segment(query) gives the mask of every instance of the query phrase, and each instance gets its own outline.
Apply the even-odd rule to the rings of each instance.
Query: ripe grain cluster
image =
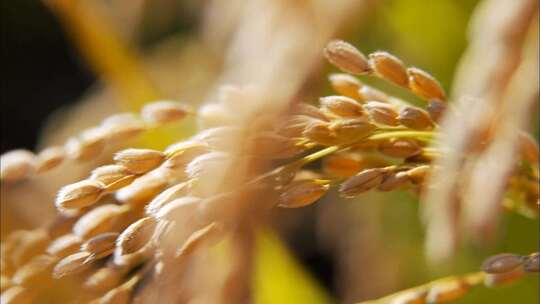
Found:
[[[330,74],[329,81],[336,95],[321,97],[317,106],[305,103],[293,105],[278,123],[266,126],[263,132],[251,133],[225,125],[203,130],[191,138],[171,145],[163,151],[131,148],[116,152],[111,163],[94,169],[86,179],[66,186],[59,190],[55,202],[59,214],[49,226],[34,230],[14,232],[1,243],[1,303],[37,303],[60,290],[75,286],[78,292],[65,292],[57,301],[84,303],[144,303],[147,289],[156,288],[180,294],[186,290],[163,287],[160,282],[175,281],[190,274],[190,262],[216,243],[233,235],[238,226],[233,220],[237,205],[231,203],[243,197],[263,193],[270,203],[256,209],[265,211],[271,208],[301,208],[315,203],[333,190],[344,198],[356,198],[370,191],[386,192],[400,189],[422,194],[429,185],[430,172],[435,169],[432,161],[446,152],[431,147],[431,143],[437,138],[439,123],[446,111],[452,111],[443,88],[433,76],[417,67],[410,67],[396,56],[380,50],[365,56],[355,46],[343,41],[331,41],[323,52],[327,59],[344,73]],[[50,147],[36,154],[22,149],[2,155],[1,182],[9,183],[18,182],[54,169],[67,159],[81,162],[96,158],[109,144],[135,137],[148,129],[196,114],[178,103],[161,101],[144,106],[140,115],[122,114],[107,118],[100,125],[72,138],[62,147]],[[372,303],[439,303],[458,298],[480,282],[493,287],[538,272],[538,253],[525,256],[506,254],[493,257],[484,264],[481,272],[440,280],[390,296]],[[223,147],[228,142],[224,139],[241,134],[258,149],[242,151],[244,164],[254,160],[264,159],[274,167],[260,171],[237,187],[225,192],[206,194],[200,190],[206,176],[219,163],[236,161]],[[426,102],[423,109],[361,82],[358,76],[379,78],[411,92]],[[526,194],[520,208],[537,212],[538,187],[517,182],[508,184],[511,190]],[[538,171],[538,145],[527,135],[521,138],[522,160]],[[515,170],[511,179],[518,179],[529,173]],[[320,159],[320,165],[305,167]]]

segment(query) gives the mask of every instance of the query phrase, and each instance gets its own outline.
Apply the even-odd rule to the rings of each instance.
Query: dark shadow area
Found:
[[[1,141],[1,152],[16,148],[34,148],[40,131],[47,116],[63,105],[75,101],[94,80],[94,76],[86,69],[69,43],[61,27],[56,18],[39,0],[0,0],[0,63]]]

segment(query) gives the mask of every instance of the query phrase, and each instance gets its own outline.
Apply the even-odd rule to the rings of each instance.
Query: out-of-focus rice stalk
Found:
[[[321,55],[320,50],[353,8],[359,8],[362,2],[344,1],[309,1],[299,2],[258,0],[254,1],[241,1],[224,6],[222,2],[216,1],[211,4],[208,11],[205,28],[220,30],[210,32],[230,36],[230,42],[225,44],[226,53],[222,71],[213,91],[209,95],[210,102],[199,111],[199,119],[202,127],[229,126],[240,130],[224,140],[223,146],[227,159],[203,170],[198,185],[198,193],[204,197],[242,187],[242,182],[250,178],[242,169],[248,166],[250,159],[245,157],[245,153],[257,149],[250,146],[245,137],[260,131],[270,123],[278,122],[296,97]],[[201,291],[208,302],[219,302],[222,296],[233,303],[251,298],[252,267],[255,255],[253,230],[259,220],[249,205],[255,203],[240,199],[219,210],[221,218],[229,218],[237,228],[232,237],[232,265],[231,274],[224,278],[212,272],[201,280],[215,282],[209,285],[224,285],[225,294],[221,294],[220,288]],[[219,44],[221,35],[206,37],[214,44]],[[206,261],[197,264],[204,272]],[[223,88],[224,83],[238,88]],[[269,164],[259,164],[264,168]]]
[[[295,99],[297,93],[321,56],[320,50],[341,22],[353,8],[357,8],[361,2],[347,1],[338,1],[330,3],[325,1],[307,1],[299,2],[258,0],[256,1],[246,1],[240,6],[226,6],[226,10],[220,12],[226,19],[222,20],[217,16],[207,19],[207,28],[216,28],[218,24],[226,24],[228,16],[238,16],[239,20],[231,34],[231,42],[227,45],[224,66],[215,87],[219,88],[225,84],[231,84],[245,89],[245,95],[218,97],[215,89],[209,96],[210,100],[218,98],[217,104],[209,104],[201,110],[201,125],[228,125],[237,127],[245,131],[254,130],[252,124],[255,116],[265,111],[265,122],[278,121],[280,116]],[[214,122],[214,111],[222,111],[221,121]],[[204,110],[214,106],[218,108],[207,114]],[[227,151],[234,157],[240,151]],[[243,138],[229,138],[234,143]],[[234,148],[239,145],[226,145]],[[220,1],[216,1],[214,5],[218,5]],[[216,8],[210,7],[210,11]]]
[[[425,196],[424,215],[427,222],[427,252],[432,261],[449,257],[455,250],[458,240],[467,234],[476,239],[492,238],[500,207],[499,203],[503,194],[501,190],[507,182],[507,177],[516,164],[519,132],[527,128],[531,118],[528,112],[538,100],[538,32],[538,2],[526,0],[517,1],[509,7],[506,1],[486,0],[477,9],[471,22],[470,35],[470,44],[463,58],[456,76],[452,98],[455,102],[455,109],[448,114],[442,124],[439,148],[449,151],[436,161],[438,168],[432,176],[430,188]]]

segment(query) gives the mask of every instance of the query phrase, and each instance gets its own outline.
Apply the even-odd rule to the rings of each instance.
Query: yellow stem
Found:
[[[447,277],[435,280],[422,285],[400,291],[386,296],[378,299],[366,301],[357,304],[366,304],[387,303],[401,295],[411,292],[420,291],[426,291],[435,286],[442,283],[454,281],[462,281],[470,286],[474,286],[482,283],[484,280],[486,274],[483,272],[474,272],[463,275]]]
[[[429,140],[433,138],[434,134],[434,132],[430,131],[393,131],[389,132],[377,133],[367,138],[373,140],[387,139],[399,137],[404,138],[413,138],[425,140]]]
[[[90,66],[98,74],[103,77],[117,89],[124,96],[126,108],[136,111],[146,102],[159,99],[162,95],[157,88],[147,76],[139,64],[140,60],[135,52],[125,45],[114,31],[112,26],[100,12],[98,7],[90,1],[84,0],[44,0],[64,23],[65,30],[69,33]]]

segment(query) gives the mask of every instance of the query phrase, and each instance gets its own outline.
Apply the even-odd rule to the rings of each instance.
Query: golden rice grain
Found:
[[[85,288],[95,292],[102,292],[107,291],[119,285],[122,281],[122,279],[125,275],[128,269],[129,268],[115,266],[113,267],[108,267],[106,266],[99,269],[95,272],[88,276],[88,277],[83,284]]]
[[[369,62],[371,67],[377,75],[384,79],[394,83],[400,86],[406,87],[408,84],[408,77],[406,68],[402,61],[396,57],[386,52],[382,51],[380,51],[369,54]]]
[[[168,183],[167,179],[162,175],[158,168],[145,174],[138,178],[129,185],[119,190],[115,195],[116,199],[121,202],[124,203],[136,205],[147,203],[160,192],[167,187]]]
[[[339,143],[334,132],[330,128],[330,124],[323,122],[313,122],[309,124],[303,132],[302,135],[311,141],[315,142],[315,143],[327,146],[331,146],[335,145]]]
[[[217,152],[212,152],[203,154],[198,156],[189,163],[185,171],[187,175],[190,179],[198,179],[204,174],[208,172],[213,172],[214,169],[221,167],[222,164],[230,160],[230,155],[224,152],[219,152],[215,151]]]
[[[37,285],[43,285],[49,281],[53,267],[57,260],[57,258],[47,255],[39,255],[34,257],[24,265],[18,268],[11,280],[16,284],[28,287],[37,287]]]
[[[133,223],[122,232],[116,241],[117,251],[114,255],[126,255],[134,253],[142,249],[146,246],[150,245],[150,241],[153,234],[156,228],[157,223],[155,219],[151,217],[145,217]]]
[[[255,156],[263,158],[277,159],[281,159],[290,158],[296,156],[305,150],[301,147],[296,145],[290,138],[279,135],[273,132],[260,132],[253,140],[253,144],[256,149],[254,152]]]
[[[327,121],[322,121],[318,119],[315,119],[311,117],[303,115],[292,115],[279,124],[276,128],[276,132],[281,135],[286,137],[293,138],[301,137],[304,131],[313,123],[324,123]]]
[[[363,105],[367,111],[374,122],[385,125],[394,126],[399,125],[398,117],[398,113],[392,105],[381,102],[375,101],[370,101]]]
[[[73,227],[73,233],[83,239],[88,239],[103,233],[110,232],[116,232],[117,229],[123,225],[124,219],[119,216],[126,212],[126,208],[122,206],[111,204],[106,204],[91,210],[84,215],[77,221]]]
[[[360,100],[361,98],[359,91],[363,84],[359,80],[352,76],[347,74],[339,73],[330,74],[329,79],[330,84],[335,91],[341,95],[346,96],[352,98],[356,100]]]
[[[105,118],[101,123],[102,126],[113,126],[132,123],[137,122],[141,122],[135,113],[127,112],[122,112],[124,113],[120,113],[114,114]]]
[[[24,179],[34,172],[34,167],[35,155],[31,152],[27,150],[20,149],[7,152],[1,155],[0,160],[0,177],[2,181],[13,182],[19,181]]]
[[[292,107],[292,111],[291,112],[295,115],[303,115],[317,119],[324,121],[328,121],[329,119],[318,107],[305,103],[297,103]]]
[[[431,119],[435,122],[440,122],[447,108],[448,104],[445,102],[438,100],[430,100],[428,103],[427,108],[426,108],[429,115]]]
[[[357,49],[352,45],[344,41],[340,40],[335,40],[328,43],[324,50],[324,54],[328,61],[337,67],[341,70],[348,73],[360,75],[366,74],[370,72],[370,67],[367,58]]]
[[[97,168],[92,171],[89,179],[92,180],[97,181],[104,185],[110,191],[119,189],[124,187],[131,183],[136,177],[125,166],[119,165],[106,165]],[[115,187],[111,188],[112,183]],[[119,183],[119,181],[123,181]]]
[[[167,101],[159,101],[157,102],[149,103],[144,106],[141,111],[141,116],[145,122],[150,123],[157,124],[161,124],[168,123],[180,120],[185,117],[189,110],[183,105],[177,102]]]
[[[106,140],[104,132],[99,128],[90,129],[83,132],[77,137],[73,137],[66,142],[65,147],[66,152],[68,157],[80,161],[88,161],[96,158],[103,150],[105,146]]]
[[[167,156],[167,160],[164,164],[165,167],[170,168],[177,168],[184,169],[190,161],[200,155],[210,152],[210,147],[206,143],[195,141],[183,141],[170,146],[164,152]]]
[[[446,99],[445,94],[440,84],[434,77],[430,75],[426,72],[422,70],[417,68],[412,67],[407,69],[407,72],[409,76],[409,86],[413,93],[424,99],[429,100],[435,99],[443,101],[447,100]]]
[[[131,173],[136,174],[142,174],[147,172],[157,167],[165,159],[165,155],[159,151],[148,149],[126,149],[115,154],[114,159],[116,163],[123,166],[128,169]]]
[[[84,180],[79,182],[65,186],[61,188],[57,195],[55,203],[58,209],[77,209],[90,206],[97,202],[103,193],[104,187],[100,182],[89,180]]]
[[[145,208],[147,214],[151,216],[155,216],[161,208],[175,199],[185,196],[189,193],[191,186],[191,182],[183,182],[185,183],[180,183],[173,186],[169,188],[162,192],[154,198],[152,200]]]
[[[398,120],[401,124],[409,128],[417,130],[422,130],[431,129],[434,125],[434,124],[429,115],[425,110],[415,107],[409,106],[405,106],[407,107],[402,108],[399,113]]]
[[[37,155],[35,163],[36,171],[38,174],[46,172],[58,166],[64,161],[65,157],[65,151],[63,147],[56,146],[54,147],[49,147],[43,150]]]
[[[407,158],[415,155],[421,152],[421,148],[415,140],[411,139],[393,139],[391,140],[384,141],[378,145],[378,151],[384,154],[392,157],[401,158]]]
[[[283,190],[281,194],[279,199],[278,206],[284,208],[297,208],[306,206],[314,203],[318,200],[329,190],[330,186],[328,183],[323,182],[316,180],[301,180],[293,182]]]
[[[78,251],[82,243],[82,239],[78,236],[70,233],[59,237],[51,242],[47,248],[47,253],[54,256],[61,258],[65,257]]]
[[[139,135],[147,129],[146,125],[131,113],[125,113],[109,117],[103,121],[100,127],[108,142],[115,143],[122,142],[133,138]]]
[[[132,267],[140,263],[149,257],[154,244],[152,237],[156,228],[157,222],[152,218],[148,217],[139,220],[132,224],[121,233],[117,240],[113,258],[114,264],[126,267]]]
[[[336,142],[341,145],[353,143],[367,137],[372,134],[372,133],[376,128],[376,126],[365,118],[363,119],[344,119],[335,121],[330,124],[329,129],[335,134]]]
[[[342,196],[350,198],[357,196],[360,194],[379,186],[383,180],[384,177],[387,172],[386,170],[379,168],[375,168],[371,169],[367,169],[352,177],[351,177],[341,184],[339,191]]]
[[[360,100],[365,102],[370,101],[388,102],[390,99],[388,95],[383,92],[372,87],[367,85],[363,85],[358,91],[359,97],[360,95]]]
[[[80,246],[81,251],[85,251],[91,253],[93,259],[99,259],[111,255],[114,250],[117,237],[118,238],[119,234],[115,232],[105,232],[107,233],[102,233],[95,236],[89,239]]]
[[[79,252],[68,256],[59,261],[55,266],[53,270],[53,277],[57,279],[75,274],[80,273],[90,268],[92,264],[88,259],[91,255],[90,253],[86,252]]]
[[[348,97],[342,96],[328,96],[324,97],[320,97],[319,101],[323,109],[329,112],[342,117],[347,118],[357,118],[364,117],[366,113],[361,105],[353,99]]]
[[[407,184],[410,180],[408,176],[405,172],[393,172],[386,175],[385,175],[382,181],[378,187],[377,186],[377,190],[382,191],[392,191],[398,188]]]
[[[21,286],[14,286],[9,288],[2,293],[0,297],[0,303],[5,304],[31,304],[35,298],[35,294],[28,289]]]
[[[328,156],[323,159],[322,168],[325,173],[332,176],[339,177],[348,177],[352,176],[356,174],[363,168],[363,164],[362,159],[359,155],[351,153],[341,153]]]
[[[483,262],[481,268],[484,272],[493,274],[502,273],[508,272],[513,270],[521,265],[523,261],[523,257],[519,255],[513,254],[499,254],[489,258]]]

